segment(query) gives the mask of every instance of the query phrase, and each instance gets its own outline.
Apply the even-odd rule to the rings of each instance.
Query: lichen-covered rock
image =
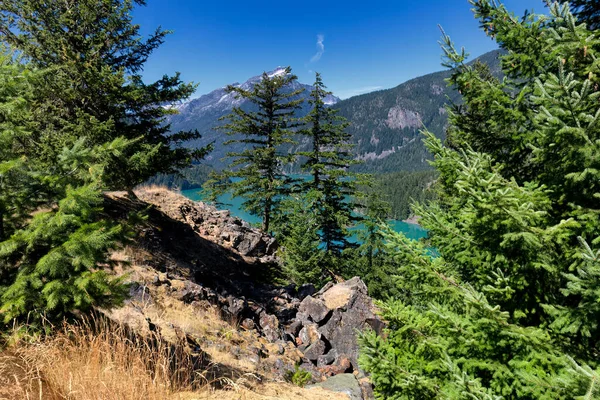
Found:
[[[279,323],[279,321],[276,316],[263,312],[260,316],[259,320],[259,324],[263,334],[268,341],[274,342],[281,339],[281,333]]]
[[[343,393],[349,396],[350,400],[363,400],[362,391],[358,381],[353,374],[340,374],[329,378],[323,382],[318,383],[307,387],[319,387],[335,392]]]

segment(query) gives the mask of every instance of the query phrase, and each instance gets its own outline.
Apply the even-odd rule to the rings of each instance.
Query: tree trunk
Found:
[[[270,199],[266,199],[263,214],[263,221],[262,228],[263,232],[267,233],[268,235],[269,231],[271,212],[271,203]]]
[[[0,207],[0,241],[3,241],[4,239],[5,234],[4,229],[4,213],[2,209]]]

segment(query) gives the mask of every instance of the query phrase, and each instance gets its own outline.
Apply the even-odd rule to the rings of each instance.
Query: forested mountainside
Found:
[[[240,106],[244,109],[251,109],[251,105],[247,100],[236,98],[236,93],[228,93],[225,87],[214,90],[210,93],[175,106],[179,110],[179,114],[171,116],[169,121],[173,132],[196,129],[202,134],[201,138],[188,142],[185,146],[202,147],[210,143],[214,143],[214,150],[206,159],[206,163],[218,169],[227,165],[220,161],[225,156],[227,151],[235,151],[240,149],[230,147],[226,149],[222,144],[228,139],[224,132],[214,129],[225,123],[219,119],[231,113],[234,107]],[[300,89],[305,89],[300,98],[307,99],[313,86],[294,81],[289,88],[290,92]],[[236,83],[231,84],[246,90],[250,90],[263,78],[259,75],[251,78],[242,84]],[[310,108],[307,102],[303,102],[301,109],[297,110],[297,117],[303,117],[308,113]],[[270,77],[285,74],[285,68],[278,67],[273,71],[267,73]],[[331,95],[325,99],[325,103],[329,105],[336,104],[340,99]]]
[[[352,136],[352,142],[357,145],[355,150],[357,157],[365,163],[357,168],[365,172],[394,172],[400,170],[419,170],[429,168],[427,161],[428,154],[421,140],[419,132],[423,125],[439,137],[444,139],[447,118],[444,106],[450,101],[459,101],[460,96],[455,90],[448,88],[445,81],[450,75],[450,71],[442,71],[413,79],[394,88],[357,96],[341,101],[336,96],[329,96],[325,103],[340,109],[340,115],[351,121],[348,131]],[[220,160],[227,154],[223,144],[226,140],[226,134],[214,129],[224,123],[219,119],[229,114],[235,106],[250,107],[248,103],[236,98],[235,94],[226,92],[225,88],[220,88],[208,94],[175,106],[180,112],[170,118],[172,132],[195,129],[201,133],[202,138],[190,141],[187,146],[201,147],[214,142],[214,150],[206,159],[206,163],[218,169],[226,165]],[[499,49],[485,54],[476,59],[489,65],[493,73],[500,74]],[[295,81],[289,91],[305,88],[305,92],[301,96],[306,98],[313,86]],[[250,89],[260,80],[261,76],[255,76],[242,84],[234,83],[233,86],[239,86],[245,89]],[[297,113],[298,118],[305,116],[309,108],[306,102]],[[283,74],[284,68],[278,68],[267,75]],[[238,151],[230,147],[228,151]]]
[[[446,80],[450,75],[451,71],[442,71],[415,78],[394,88],[370,93],[343,100],[334,106],[340,110],[340,115],[348,119],[350,123],[348,130],[356,144],[355,153],[365,163],[358,168],[366,172],[393,172],[403,170],[411,171],[429,168],[427,161],[429,154],[421,140],[420,130],[425,127],[439,138],[444,139],[447,120],[445,105],[450,102],[460,102],[460,96],[457,91],[447,86]],[[475,60],[489,64],[492,74],[500,75],[500,65],[499,56],[502,50],[496,50],[485,54]]]

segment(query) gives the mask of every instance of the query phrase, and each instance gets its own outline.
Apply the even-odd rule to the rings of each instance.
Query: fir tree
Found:
[[[40,210],[20,228],[15,230],[10,237],[0,243],[0,262],[3,267],[2,276],[6,286],[0,288],[0,314],[5,322],[18,318],[28,318],[30,322],[37,322],[43,313],[50,321],[67,317],[75,310],[86,312],[94,306],[108,307],[117,304],[125,298],[127,290],[121,279],[110,277],[104,268],[110,266],[109,251],[117,247],[128,236],[123,226],[117,222],[103,217],[102,173],[104,163],[128,144],[119,138],[112,143],[91,149],[86,147],[82,138],[71,148],[65,148],[59,156],[58,164],[43,171],[36,171],[35,177],[42,180],[41,186],[50,186],[48,192],[54,192],[53,197],[46,199],[48,210]]]
[[[303,101],[299,96],[304,89],[294,90],[292,85],[297,79],[288,66],[284,74],[270,76],[263,72],[262,79],[249,90],[236,86],[228,86],[227,91],[249,101],[254,108],[249,110],[236,106],[230,115],[224,118],[229,122],[220,128],[234,138],[224,143],[228,145],[239,144],[244,145],[240,151],[227,153],[230,160],[230,169],[211,181],[208,186],[213,195],[213,199],[220,193],[231,191],[233,196],[244,198],[243,206],[249,213],[262,217],[262,231],[270,232],[275,215],[280,209],[279,205],[284,196],[288,195],[293,179],[283,173],[283,166],[293,161],[294,156],[284,152],[282,146],[286,144],[294,143],[293,138],[294,130],[299,124],[294,115]]]
[[[585,22],[590,30],[595,30],[600,28],[600,1],[596,0],[570,0],[570,4],[573,10],[574,14],[580,21]]]
[[[332,93],[327,91],[320,74],[318,72],[309,99],[311,110],[304,120],[307,127],[300,132],[311,140],[311,150],[298,152],[298,156],[306,158],[301,167],[302,171],[310,175],[310,179],[302,183],[303,190],[310,190],[321,194],[321,199],[316,204],[321,239],[328,258],[328,266],[324,266],[341,273],[341,257],[344,250],[351,247],[348,228],[357,220],[352,214],[355,204],[352,200],[356,194],[358,183],[358,175],[350,171],[350,166],[357,164],[351,150],[350,135],[344,131],[348,124],[344,118],[337,115],[338,111],[326,105],[323,100]]]
[[[386,248],[385,232],[390,229],[386,223],[390,210],[390,205],[376,193],[370,193],[362,199],[360,204],[361,224],[354,232],[360,245],[356,248],[347,251],[349,258],[347,275],[360,276],[366,283],[372,297],[380,299],[391,297],[395,294],[395,285],[389,281],[389,277],[394,271],[394,266],[388,262],[388,254]]]
[[[304,194],[294,194],[283,202],[282,206],[285,211],[285,215],[279,223],[279,231],[278,238],[281,244],[280,254],[285,276],[298,285],[309,283],[317,285],[324,282],[328,276],[324,274],[323,267],[325,260],[325,253],[322,247],[319,232],[319,216],[317,212],[321,196],[319,192],[311,191]]]
[[[364,336],[363,364],[372,375],[380,396],[387,398],[468,398],[561,399],[598,397],[598,335],[594,302],[598,302],[597,248],[600,243],[599,202],[600,194],[600,130],[598,126],[598,38],[573,17],[567,4],[553,3],[548,16],[527,15],[520,20],[492,0],[471,0],[475,13],[483,28],[508,54],[501,59],[505,80],[493,79],[483,65],[467,65],[464,51],[458,52],[446,36],[443,47],[454,73],[448,82],[460,90],[465,103],[451,108],[450,147],[426,131],[426,145],[434,156],[433,164],[439,172],[436,201],[414,207],[429,235],[428,245],[435,247],[440,257],[432,258],[423,244],[416,244],[397,234],[389,235],[389,252],[395,266],[394,280],[398,293],[396,300],[383,305],[385,319],[391,322],[387,339]]]
[[[37,75],[31,69],[13,60],[14,55],[0,45],[0,208],[0,241],[3,240],[26,221],[29,216],[28,212],[35,207],[37,197],[33,181],[29,175],[24,151],[21,143],[25,143],[27,134],[25,127],[30,117],[28,105],[33,94],[32,84]]]
[[[44,142],[45,146],[34,151],[42,151],[46,161],[53,162],[64,147],[71,147],[79,137],[85,136],[88,147],[109,143],[119,137],[135,141],[121,153],[115,155],[103,178],[111,189],[130,189],[159,172],[170,173],[203,156],[207,149],[192,150],[181,147],[183,141],[198,137],[198,132],[183,132],[171,134],[165,117],[177,111],[166,106],[186,98],[193,93],[195,86],[181,82],[180,75],[166,76],[151,84],[144,83],[140,75],[150,54],[163,43],[170,31],[158,30],[145,41],[140,37],[139,26],[132,23],[131,12],[135,4],[144,5],[144,0],[53,0],[41,2],[34,0],[8,0],[0,2],[0,36],[35,66],[53,71],[37,83],[34,116],[30,130],[36,137],[35,143]]]
[[[89,148],[82,137],[69,148],[65,147],[51,164],[42,156],[45,142],[35,142],[35,132],[30,131],[35,105],[35,89],[38,80],[43,79],[48,72],[36,70],[9,52],[1,52],[0,58],[0,214],[2,233],[0,240],[0,316],[4,322],[17,318],[28,318],[30,322],[38,321],[42,313],[52,320],[69,316],[75,310],[86,311],[93,306],[111,306],[122,300],[125,293],[121,280],[110,278],[103,268],[109,265],[108,252],[126,238],[127,233],[120,224],[106,219],[102,214],[103,194],[103,175],[106,165],[130,144],[126,139],[118,139],[106,144]]]

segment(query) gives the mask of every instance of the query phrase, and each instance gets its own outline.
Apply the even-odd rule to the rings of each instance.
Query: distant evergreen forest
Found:
[[[437,171],[432,170],[414,172],[406,171],[377,175],[375,176],[376,181],[371,189],[390,205],[389,218],[399,220],[403,220],[408,218],[412,215],[411,204],[415,202],[422,203],[435,199],[435,191],[431,188],[438,175]]]
[[[208,179],[213,168],[207,165],[199,164],[183,169],[178,173],[166,174],[162,173],[156,175],[145,182],[144,185],[155,185],[167,187],[167,188],[177,190],[184,190],[201,188]]]
[[[437,176],[437,172],[434,170],[415,171],[401,171],[393,173],[374,175],[375,182],[367,191],[378,195],[385,201],[389,203],[390,208],[387,217],[391,219],[402,220],[406,219],[412,215],[410,204],[414,202],[426,202],[435,198],[435,193],[431,188]],[[215,170],[207,165],[201,164],[192,166],[174,174],[159,174],[146,181],[143,185],[154,185],[163,186],[173,190],[184,190],[201,188],[209,179],[211,172]]]

